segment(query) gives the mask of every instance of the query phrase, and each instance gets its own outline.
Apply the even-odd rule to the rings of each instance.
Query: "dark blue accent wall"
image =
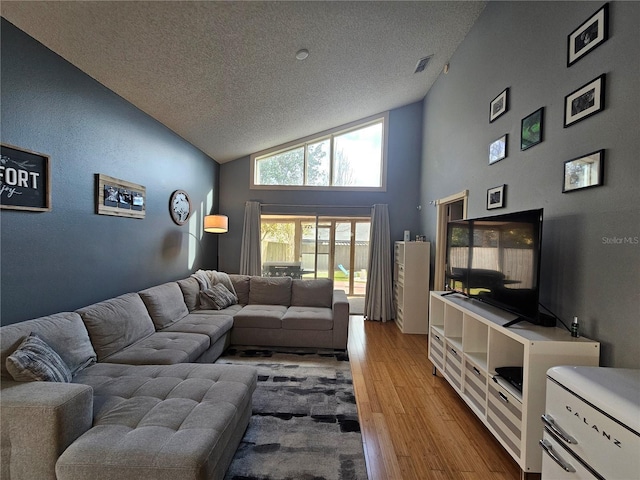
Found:
[[[219,164],[171,131],[55,54],[2,18],[1,33],[1,102],[2,142],[49,155],[51,162],[52,211],[42,213],[7,210],[0,210],[1,297],[0,302],[1,323],[7,324],[62,311],[68,311],[117,295],[188,276],[195,268],[217,268],[217,235],[202,235],[200,226],[203,212],[218,211]],[[95,214],[95,177],[98,173],[146,186],[147,216],[141,220]],[[171,221],[168,208],[170,195],[176,188],[189,192],[195,211],[190,224],[179,227]]]

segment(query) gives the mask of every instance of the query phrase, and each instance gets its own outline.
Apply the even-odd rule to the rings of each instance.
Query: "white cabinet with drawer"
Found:
[[[429,351],[431,356],[431,360],[435,367],[437,367],[440,371],[444,371],[444,357],[445,353],[444,338],[444,332],[440,329],[436,327],[431,327],[431,331],[429,335]]]
[[[447,341],[446,346],[445,363],[444,374],[455,389],[461,392],[462,386],[462,349],[458,344]]]
[[[429,296],[430,256],[430,242],[395,242],[394,259],[394,300],[396,311],[396,324],[404,334],[427,334],[429,326],[428,318]]]
[[[519,457],[521,453],[522,421],[522,401],[517,394],[512,393],[503,385],[499,384],[497,380],[489,385],[489,393],[487,417],[487,421],[501,441],[507,448],[514,457]]]
[[[464,386],[464,394],[473,405],[478,410],[480,414],[484,415],[486,411],[487,393],[487,377],[486,372],[479,367],[473,364],[471,360],[465,359]]]
[[[443,292],[431,292],[429,322],[429,358],[434,366],[434,375],[438,370],[472,410],[516,461],[524,473],[540,473],[542,469],[542,450],[539,444],[543,431],[540,419],[544,411],[546,378],[547,369],[557,365],[599,365],[600,344],[585,338],[573,338],[567,330],[555,327],[543,327],[524,322],[506,328],[502,326],[515,317],[501,310],[456,294],[442,296]],[[514,367],[523,375],[520,389],[496,374],[503,367]]]

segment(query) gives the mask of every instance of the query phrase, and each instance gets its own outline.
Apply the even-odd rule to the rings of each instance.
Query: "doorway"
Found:
[[[366,287],[369,249],[370,217],[309,216],[289,215],[271,215],[263,214],[261,218],[261,249],[263,265],[263,276],[290,276],[294,278],[331,278],[334,282],[334,288],[344,290],[348,296],[365,296]]]
[[[454,220],[467,218],[467,208],[468,190],[463,191],[436,201],[437,212],[435,269],[434,270],[434,290],[441,291],[445,289],[445,275],[446,253],[447,231],[447,225],[449,221]]]

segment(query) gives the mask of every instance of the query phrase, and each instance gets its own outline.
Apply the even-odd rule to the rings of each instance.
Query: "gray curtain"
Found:
[[[366,285],[364,319],[384,322],[395,319],[395,312],[393,300],[392,279],[392,256],[388,208],[387,204],[376,204],[372,208],[369,253],[368,279]]]
[[[259,202],[249,201],[245,205],[245,209],[241,250],[239,273],[245,275],[261,275],[261,258],[260,235],[260,215],[261,211]]]

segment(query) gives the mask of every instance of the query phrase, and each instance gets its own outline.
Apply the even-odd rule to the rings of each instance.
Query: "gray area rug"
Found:
[[[367,480],[363,448],[348,356],[346,352],[327,350],[277,348],[273,350],[247,347],[234,347],[226,351],[216,363],[252,365],[258,369],[258,384],[253,396],[253,414],[248,427],[224,480]]]

